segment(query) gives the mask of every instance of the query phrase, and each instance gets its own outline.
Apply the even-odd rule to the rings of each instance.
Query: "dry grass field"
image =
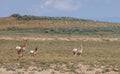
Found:
[[[116,37],[105,39],[106,37],[99,36],[101,37],[96,36],[82,35],[74,34],[76,35],[60,34],[56,34],[29,32],[16,31],[6,30],[6,28],[13,27],[26,27],[24,28],[30,27],[34,28],[35,27],[46,27],[55,26],[59,27],[61,26],[66,27],[71,26],[75,26],[74,24],[78,25],[79,26],[120,26],[120,24],[111,23],[99,22],[94,22],[74,21],[63,21],[57,20],[59,21],[51,20],[53,21],[48,20],[44,20],[40,21],[41,20],[37,20],[31,21],[33,20],[27,21],[19,21],[12,17],[8,17],[10,18],[0,18],[0,27],[1,25],[0,32],[0,65],[1,69],[0,70],[0,74],[120,74],[120,42],[119,35],[116,39]],[[16,53],[17,53],[15,47],[18,45],[22,44],[25,39],[29,40],[28,41],[27,48],[23,57],[19,58]],[[76,47],[80,47],[81,44],[83,44],[83,49],[84,47],[83,54],[80,56],[73,56],[72,51],[72,49]],[[35,49],[33,48],[38,47],[38,52],[36,56],[34,57],[30,57],[29,51]]]

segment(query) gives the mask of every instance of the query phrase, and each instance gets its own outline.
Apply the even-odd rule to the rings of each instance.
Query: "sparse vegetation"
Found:
[[[112,37],[120,37],[120,33],[119,35],[120,30],[120,26],[106,26],[92,27],[86,27],[74,26],[72,27],[41,27],[27,28],[13,27],[9,27],[6,29],[1,30],[3,29],[0,30],[3,31],[13,31],[17,33],[21,33],[25,32],[28,33],[26,32],[30,33],[28,32],[32,33],[36,33],[40,34],[38,33],[47,34],[56,34],[71,35],[80,35],[93,36],[97,36]]]
[[[51,35],[49,34],[56,35],[75,35],[80,36],[80,35],[92,37],[99,37],[97,36],[102,37],[120,37],[120,33],[119,35],[120,30],[120,26],[105,26],[91,27],[85,27],[76,26],[72,27],[36,27],[30,28],[16,27],[8,27],[5,29],[0,29],[1,33],[0,31],[1,35],[2,35],[6,34],[2,32],[9,32],[7,33],[11,32],[11,35],[24,33],[28,33],[32,34],[33,33],[42,34],[46,34],[47,36],[47,34]]]
[[[86,19],[82,19],[70,17],[54,17],[42,16],[38,16],[24,15],[23,16],[19,14],[14,13],[16,14],[13,14],[10,16],[15,17],[19,20],[58,20],[67,21],[65,20],[72,21],[94,21],[92,20]]]
[[[20,63],[20,66],[25,67],[27,67],[33,63],[30,62],[34,62],[34,65],[45,66],[49,66],[51,64],[59,64],[73,62],[71,63],[83,62],[85,64],[89,64],[94,65],[94,64],[102,66],[103,65],[120,66],[119,59],[119,41],[111,42],[104,42],[101,44],[102,43],[92,41],[82,42],[84,45],[85,46],[84,49],[83,55],[80,57],[74,57],[72,54],[72,48],[75,47],[80,47],[78,46],[82,43],[79,41],[72,41],[68,42],[64,41],[33,41],[29,41],[28,46],[25,57],[18,59],[15,51],[15,47],[17,43],[17,41],[10,41],[2,40],[0,44],[1,47],[0,48],[1,54],[0,54],[2,57],[0,59],[1,64],[5,63],[9,65],[11,62],[11,65],[13,65],[12,63]],[[29,54],[28,51],[32,49],[30,48],[34,48],[34,46],[38,46],[39,47],[39,51],[35,58],[33,59],[31,59]],[[95,47],[90,47],[93,46]],[[2,51],[3,50],[5,51]],[[13,52],[15,53],[12,53]],[[9,55],[6,55],[7,54]]]
[[[22,16],[18,14],[13,14],[15,15],[10,15],[13,17],[1,18],[0,19],[0,47],[0,67],[2,67],[13,70],[17,69],[21,68],[27,70],[30,68],[28,67],[34,66],[38,68],[31,69],[31,73],[37,73],[32,70],[39,71],[37,72],[42,71],[48,69],[53,69],[55,70],[50,72],[54,74],[54,71],[60,70],[64,73],[68,71],[76,73],[85,73],[82,69],[82,65],[89,65],[91,66],[87,68],[84,70],[93,71],[94,69],[95,68],[99,68],[103,70],[101,71],[96,71],[96,73],[108,72],[109,67],[111,72],[111,70],[113,70],[119,72],[120,68],[120,57],[119,55],[120,49],[119,43],[120,45],[120,40],[111,41],[102,39],[103,38],[119,38],[120,36],[120,24],[118,23],[111,23],[87,21],[83,21],[76,19],[73,21],[67,19],[72,19],[70,18],[60,18],[56,20],[56,18],[52,18],[46,17],[49,19],[44,18],[37,20],[35,20],[37,17],[33,20],[33,16],[28,16]],[[29,38],[28,39],[28,45],[26,53],[24,57],[18,58],[16,53],[17,53],[15,49],[16,45],[22,44],[21,43],[24,38],[21,37]],[[74,57],[72,53],[72,49],[75,47],[79,47],[81,43],[83,44],[84,48],[83,55]],[[38,47],[38,54],[33,58],[31,58],[29,52],[30,50],[36,48],[34,47]],[[30,18],[29,21],[16,19],[17,16],[28,18],[26,19]],[[97,38],[99,37],[101,41],[87,40],[87,38]],[[86,38],[86,40],[82,40],[76,39],[71,40],[68,38]],[[54,38],[54,40],[44,40],[45,37],[46,38],[50,38]],[[35,40],[35,38],[39,38],[40,37],[44,38],[42,39]],[[56,38],[65,38],[69,40],[59,39]],[[8,37],[12,38],[14,39],[8,39],[10,38]],[[21,73],[21,71],[18,72]],[[9,38],[7,39],[4,38]]]

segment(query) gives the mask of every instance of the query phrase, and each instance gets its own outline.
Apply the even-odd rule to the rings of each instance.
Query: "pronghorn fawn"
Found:
[[[19,57],[23,57],[23,55],[26,49],[27,44],[27,40],[25,40],[23,44],[19,45],[16,46],[17,54]]]
[[[37,46],[35,49],[30,51],[30,56],[33,57],[37,54],[38,50]]]
[[[83,52],[83,46],[82,45],[78,48],[74,48],[73,51],[73,55],[77,56],[75,55],[81,55]]]

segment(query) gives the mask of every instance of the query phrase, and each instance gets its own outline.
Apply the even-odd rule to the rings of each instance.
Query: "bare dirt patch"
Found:
[[[80,40],[85,41],[96,41],[100,42],[107,41],[120,41],[120,38],[82,38],[76,37],[78,38],[74,37],[69,38],[67,37],[0,37],[0,40],[4,39],[5,40],[25,40],[23,39],[32,40],[37,40],[44,41],[48,40],[53,41],[57,40],[68,41],[77,41],[79,40],[82,41]]]
[[[0,68],[0,74],[118,74],[120,73],[112,70],[114,69],[108,68],[110,69],[104,68],[95,68],[91,67],[88,65],[79,64],[75,66],[77,67],[76,68],[72,67],[71,68],[67,68],[66,65],[60,65],[62,66],[56,65],[53,66],[55,67],[51,66],[51,67],[47,69],[42,68],[38,67],[40,68],[34,67],[30,67],[27,69],[16,69],[12,70],[14,69],[8,70],[7,70],[4,68]]]

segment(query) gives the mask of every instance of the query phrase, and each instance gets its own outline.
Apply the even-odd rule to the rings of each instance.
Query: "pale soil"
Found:
[[[77,37],[70,37],[72,38],[66,37],[0,37],[0,41],[1,39],[8,40],[21,40],[26,39],[31,40],[35,40],[46,41],[44,40],[48,41],[46,40],[52,40],[52,41],[56,40],[69,41],[76,41],[80,40],[85,41],[96,41],[100,42],[105,41],[120,41],[120,38],[90,38],[84,37],[86,38],[82,37],[83,38]]]
[[[52,66],[52,67],[48,69],[44,69],[35,67],[31,67],[28,69],[14,69],[8,70],[4,68],[0,68],[0,74],[119,74],[119,72],[118,71],[114,71],[111,69],[110,68],[105,70],[106,69],[100,68],[95,68],[91,67],[90,69],[90,66],[86,65],[79,64],[78,66],[77,64],[77,68],[73,69],[75,68],[71,69],[67,69],[64,65],[61,65],[57,70],[55,66]]]

